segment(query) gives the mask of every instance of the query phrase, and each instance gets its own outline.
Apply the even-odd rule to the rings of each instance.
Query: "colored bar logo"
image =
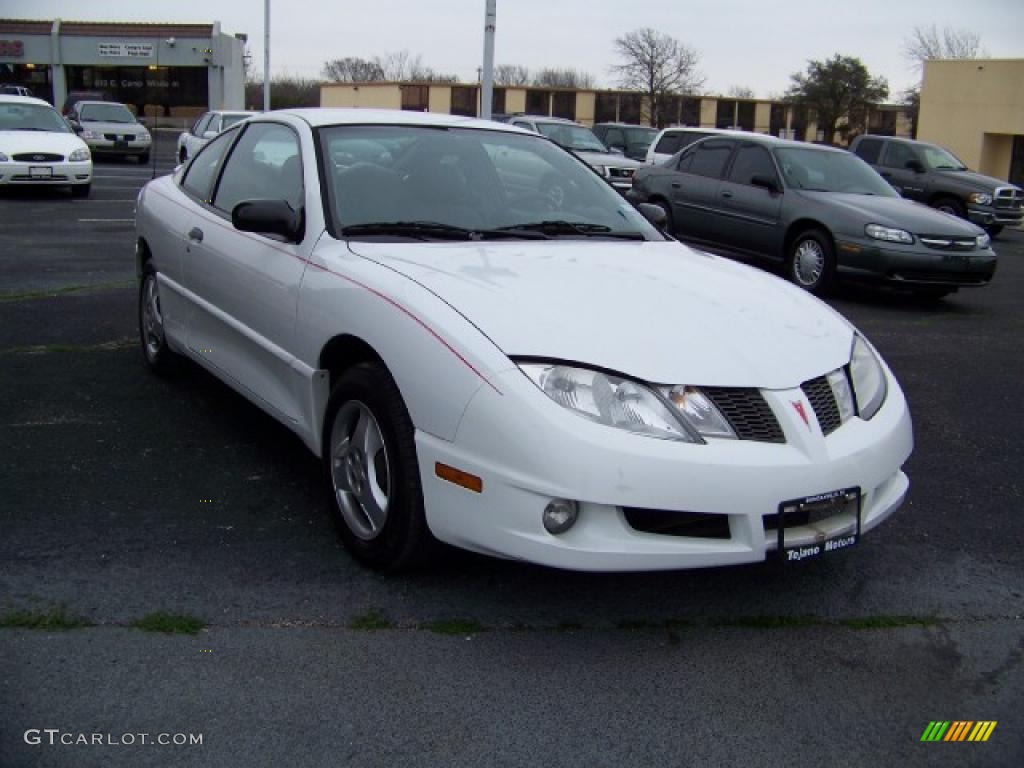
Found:
[[[988,741],[998,721],[930,721],[919,741],[926,742],[936,742],[940,741],[955,742],[961,742],[965,741],[978,742]]]

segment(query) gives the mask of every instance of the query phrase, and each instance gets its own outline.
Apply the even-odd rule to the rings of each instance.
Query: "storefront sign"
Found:
[[[139,43],[127,42],[125,43],[99,43],[98,48],[99,56],[104,57],[122,57],[145,58],[152,58],[154,54],[154,44],[149,42],[145,43]]]
[[[24,55],[24,48],[23,41],[19,40],[0,40],[0,57],[17,58],[22,58]]]

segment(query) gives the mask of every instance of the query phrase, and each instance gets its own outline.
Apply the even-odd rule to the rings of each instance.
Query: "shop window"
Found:
[[[719,129],[726,129],[733,128],[736,124],[735,119],[736,105],[736,101],[732,100],[718,100],[716,110],[716,122],[715,127]]]
[[[619,99],[619,122],[631,124],[641,124],[641,95],[638,93],[621,93]]]
[[[552,93],[552,115],[554,116],[571,120],[575,120],[576,114],[576,91],[560,91]]]
[[[503,88],[494,88],[492,94],[492,114],[504,114],[506,111],[506,90]]]
[[[597,93],[595,97],[595,123],[613,122],[617,122],[617,111],[618,93]]]
[[[451,91],[451,105],[450,114],[455,115],[474,117],[477,116],[478,88],[471,86],[452,86]]]
[[[770,109],[769,132],[772,136],[788,138],[781,133],[786,130],[786,109],[785,105],[777,103],[773,103]]]
[[[424,85],[406,85],[401,87],[402,93],[402,110],[413,111],[427,111],[429,106],[429,87]]]
[[[737,104],[737,120],[736,124],[740,129],[753,132],[755,123],[755,110],[756,104],[752,101],[739,101]]]
[[[696,127],[700,126],[700,115],[701,101],[699,98],[683,97],[681,106],[680,125]]]
[[[548,91],[544,90],[528,89],[526,95],[526,110],[527,114],[548,116],[550,113],[549,105],[550,95]]]

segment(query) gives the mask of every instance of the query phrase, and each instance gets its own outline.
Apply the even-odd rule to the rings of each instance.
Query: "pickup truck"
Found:
[[[982,227],[994,238],[1006,226],[1020,227],[1023,217],[1024,190],[1007,182],[971,171],[949,151],[934,144],[902,138],[871,135],[860,135],[851,143],[850,150],[867,162],[903,196],[968,220]]]

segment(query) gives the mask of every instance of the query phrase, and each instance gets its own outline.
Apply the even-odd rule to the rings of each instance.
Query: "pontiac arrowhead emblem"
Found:
[[[808,428],[810,427],[809,419],[805,409],[802,401],[791,401],[791,403]]]

